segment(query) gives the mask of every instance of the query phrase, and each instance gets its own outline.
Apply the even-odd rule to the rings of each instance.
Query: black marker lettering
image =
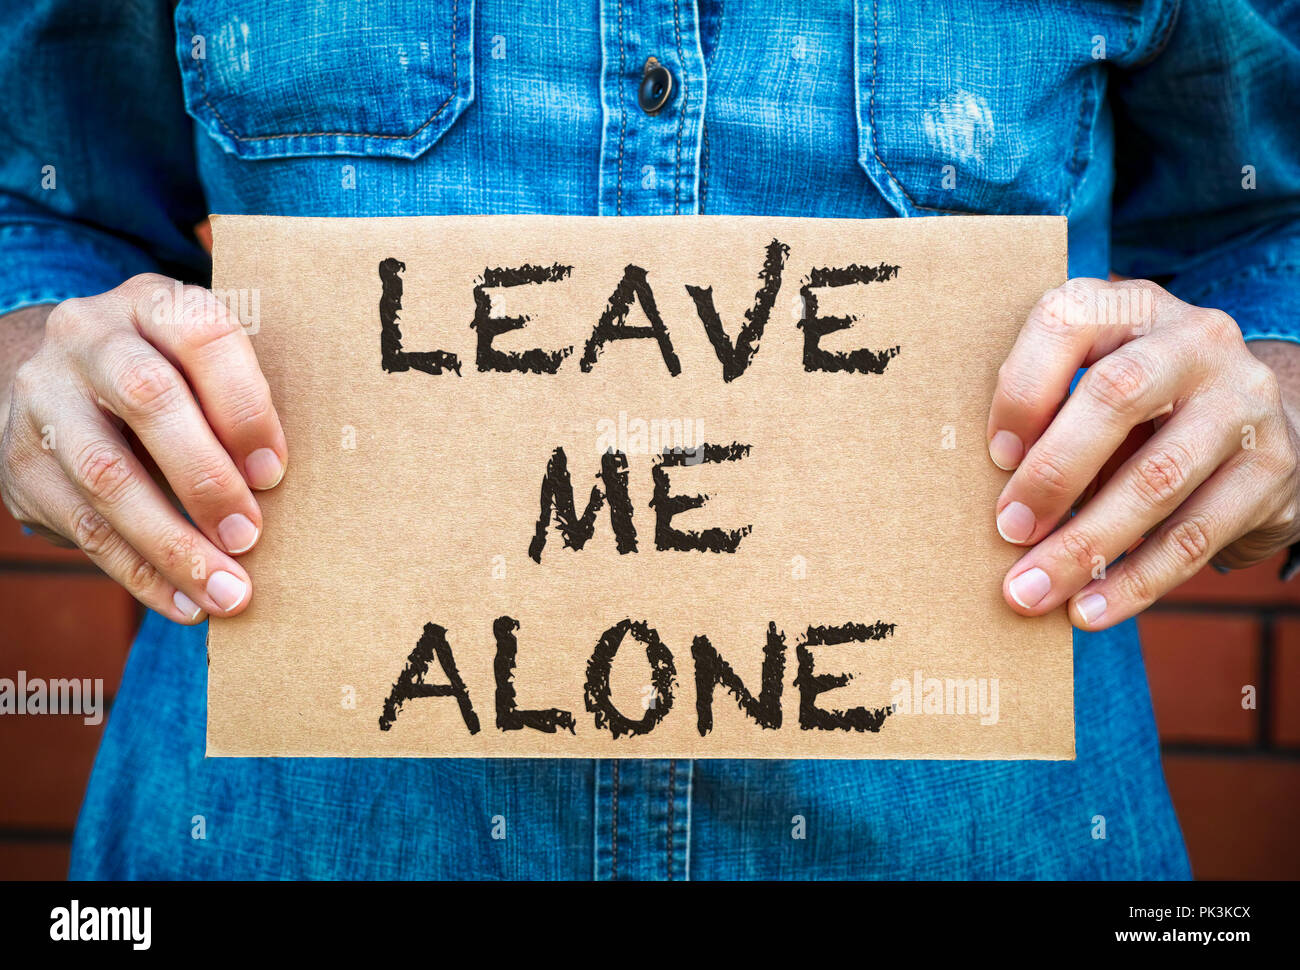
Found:
[[[715,685],[721,685],[737,700],[742,710],[764,729],[780,729],[782,722],[781,701],[785,656],[785,637],[770,621],[763,656],[760,693],[757,699],[747,690],[729,663],[718,654],[706,636],[696,636],[691,647],[695,665],[696,699],[698,730],[701,737],[709,734],[713,727],[712,705]]]
[[[747,525],[737,530],[725,530],[715,527],[699,532],[677,530],[671,524],[671,519],[679,513],[702,507],[708,499],[708,495],[674,495],[670,493],[670,483],[667,468],[710,462],[737,461],[749,453],[750,446],[737,443],[729,445],[701,444],[692,449],[665,451],[652,468],[654,487],[651,505],[656,514],[655,540],[657,549],[722,553],[734,553],[743,538],[752,531],[753,525]]]
[[[686,289],[693,299],[707,335],[723,367],[723,381],[729,383],[743,374],[753,359],[780,287],[784,262],[790,248],[774,238],[767,248],[765,263],[758,276],[763,282],[755,297],[754,306],[744,314],[745,321],[733,345],[727,335],[713,301],[712,288],[703,288],[687,285]]]
[[[382,293],[379,306],[381,326],[381,365],[384,372],[397,373],[413,369],[435,375],[441,374],[445,370],[450,370],[460,376],[460,361],[455,354],[443,351],[411,352],[402,350],[402,338],[397,315],[402,306],[403,282],[400,274],[406,270],[405,264],[393,258],[386,258],[379,265],[379,273],[382,284]]]
[[[876,352],[862,347],[849,353],[833,352],[822,349],[818,343],[823,336],[851,327],[857,318],[853,316],[839,317],[822,317],[818,315],[815,289],[892,280],[897,276],[899,266],[882,263],[876,267],[853,265],[843,268],[814,268],[800,290],[804,306],[804,314],[797,326],[804,331],[803,365],[806,372],[818,371],[875,374],[883,373],[890,360],[899,353],[899,345]]]
[[[656,630],[644,622],[625,619],[603,633],[588,663],[585,696],[586,709],[593,714],[597,728],[607,727],[615,739],[624,734],[635,736],[648,734],[668,713],[672,705],[676,674],[671,653],[662,642]],[[643,718],[635,721],[625,716],[614,707],[611,699],[610,678],[612,662],[622,642],[629,632],[635,640],[644,645],[651,668],[651,684],[655,692]]]
[[[570,712],[557,709],[539,710],[519,710],[516,705],[516,693],[513,680],[518,647],[514,632],[521,626],[518,621],[508,616],[500,616],[494,622],[493,627],[497,648],[494,664],[496,687],[495,699],[497,726],[501,731],[514,731],[528,728],[553,735],[561,727],[574,734],[574,718]]]
[[[637,551],[636,534],[632,519],[633,513],[628,490],[628,465],[626,456],[622,452],[608,451],[602,455],[599,477],[605,488],[603,493],[599,485],[594,485],[582,517],[577,517],[573,488],[564,448],[557,447],[548,462],[540,493],[540,511],[535,533],[528,551],[529,557],[540,564],[553,509],[563,545],[576,551],[581,550],[594,533],[595,518],[608,495],[611,522],[615,535],[618,553],[625,554]]]
[[[499,351],[491,345],[495,337],[524,327],[531,318],[526,315],[520,316],[492,317],[491,312],[491,297],[487,289],[560,281],[568,277],[573,267],[555,264],[550,266],[525,265],[517,268],[487,268],[473,290],[476,311],[471,327],[478,332],[476,363],[478,371],[512,372],[541,374],[555,374],[564,359],[572,353],[573,346],[550,352],[535,348],[518,353]]]
[[[480,727],[478,718],[473,710],[467,688],[459,674],[443,627],[432,623],[426,623],[421,636],[383,707],[383,712],[379,720],[380,729],[386,731],[390,729],[405,701],[417,698],[454,696],[457,700],[462,716],[471,735],[478,733]],[[444,685],[424,683],[430,666],[435,658],[448,678],[449,683]]]
[[[622,279],[609,299],[607,306],[586,344],[580,366],[582,372],[590,372],[607,342],[614,340],[645,338],[656,338],[669,374],[675,377],[681,372],[680,363],[675,353],[667,330],[658,311],[647,277],[646,270],[634,265],[627,265]],[[640,305],[650,324],[644,326],[632,326],[625,323],[634,298]]]
[[[880,640],[894,633],[896,625],[879,621],[874,624],[850,623],[837,626],[808,627],[807,637],[796,644],[798,671],[794,684],[800,693],[799,723],[802,730],[851,730],[859,732],[879,732],[885,720],[892,712],[892,705],[875,709],[859,707],[845,711],[820,709],[816,705],[816,697],[822,693],[848,684],[852,678],[850,674],[815,674],[813,657],[808,647]]]

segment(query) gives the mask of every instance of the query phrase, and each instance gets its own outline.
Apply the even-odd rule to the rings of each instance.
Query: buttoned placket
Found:
[[[605,216],[697,214],[700,202],[700,157],[707,90],[697,8],[695,0],[603,0],[601,7],[602,68],[601,91],[603,115],[598,213]],[[688,760],[641,760],[609,759],[596,762],[594,829],[594,878],[686,880],[689,874],[692,762]]]

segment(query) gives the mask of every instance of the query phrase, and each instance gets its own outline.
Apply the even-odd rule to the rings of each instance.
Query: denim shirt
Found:
[[[500,213],[633,215],[724,213],[830,217],[924,217],[956,212],[1068,215],[1071,275],[1156,277],[1184,300],[1229,311],[1249,338],[1300,340],[1300,7],[1243,0],[867,0],[786,4],[748,0],[404,0],[379,4],[206,0],[126,4],[80,0],[10,0],[0,51],[0,311],[101,292],[146,269],[203,282],[210,268],[192,229],[208,212],[338,216]],[[1075,638],[1077,759],[1073,762],[204,759],[205,629],[183,629],[149,613],[128,661],[77,828],[72,874],[82,877],[546,877],[569,878],[846,877],[1187,877],[1187,860],[1165,788],[1134,623]],[[674,87],[665,109],[650,116],[637,100],[648,57],[669,69]]]

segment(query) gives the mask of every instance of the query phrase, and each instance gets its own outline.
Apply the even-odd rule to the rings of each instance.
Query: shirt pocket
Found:
[[[473,0],[428,0],[361,4],[297,3],[284,0],[181,0],[176,9],[177,50],[188,113],[229,153],[249,159],[335,154],[415,158],[429,148],[455,121],[473,99]]]
[[[1097,3],[1087,17],[1079,4],[1052,6],[972,0],[857,0],[855,7],[856,97],[859,163],[889,203],[901,216],[939,212],[1037,214],[1066,214],[1087,167],[1103,94],[1105,60],[1097,58],[1096,36],[1124,39],[1126,26]]]

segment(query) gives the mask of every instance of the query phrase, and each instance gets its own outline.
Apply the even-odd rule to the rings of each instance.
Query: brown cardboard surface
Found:
[[[997,371],[1034,301],[1066,277],[1066,220],[1046,217],[813,220],[753,217],[596,218],[527,216],[336,219],[215,216],[214,289],[241,305],[287,433],[290,455],[282,485],[262,495],[265,535],[245,559],[255,594],[245,614],[209,624],[209,756],[571,756],[594,757],[1073,758],[1072,634],[1063,610],[1032,620],[1015,615],[1000,598],[1000,579],[1019,554],[996,535],[993,504],[1007,477],[987,457],[984,426]],[[729,380],[699,310],[710,300],[729,342],[758,321],[764,292],[772,305],[749,365]],[[535,539],[557,450],[562,448],[576,505],[569,543],[552,513],[539,551]],[[554,374],[491,371],[490,351],[562,355]],[[586,351],[599,320],[618,316],[620,281],[637,281],[623,336]],[[620,460],[598,478],[607,451],[625,455],[627,507],[604,500],[579,550],[592,487],[619,498]],[[716,672],[709,646],[730,668],[712,694],[710,727],[697,704],[697,671]],[[855,318],[807,349],[808,318]],[[449,658],[463,687],[461,696],[414,696],[450,681]],[[651,337],[646,287],[668,338]],[[488,317],[528,320],[492,336]],[[697,541],[722,547],[739,539],[732,552],[673,548]],[[765,650],[771,684],[762,696]]]

